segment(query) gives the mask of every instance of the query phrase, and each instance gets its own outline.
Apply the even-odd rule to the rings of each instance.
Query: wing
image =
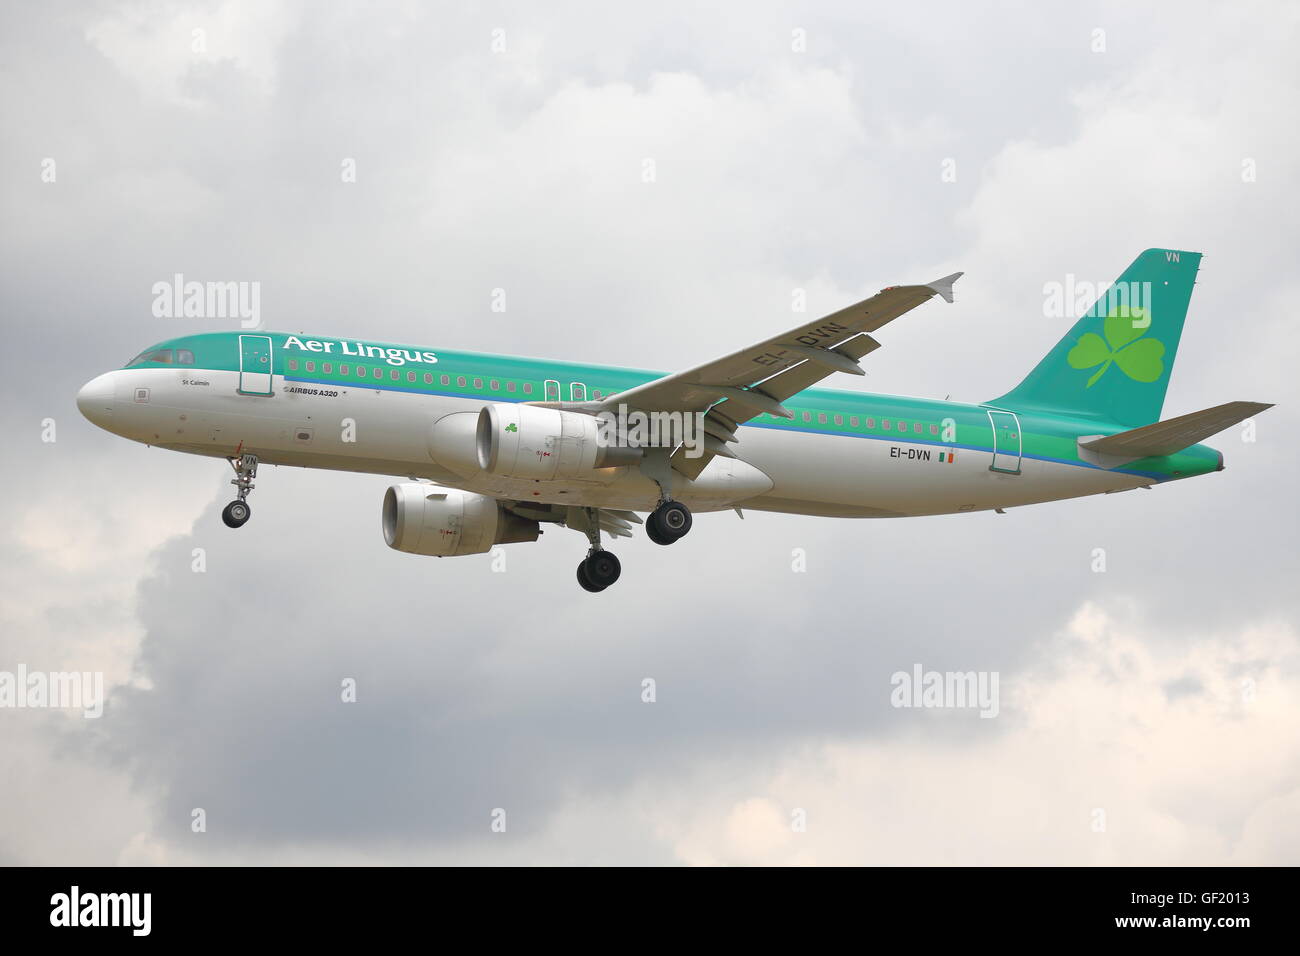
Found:
[[[963,273],[959,272],[927,284],[890,287],[865,300],[780,335],[695,368],[667,376],[608,397],[598,407],[612,411],[621,405],[643,411],[706,412],[707,454],[693,459],[675,456],[673,466],[695,478],[714,454],[731,455],[724,443],[736,441],[735,426],[764,413],[794,418],[780,403],[836,372],[865,375],[857,361],[881,346],[871,333],[937,295],[952,303],[954,283]]]
[[[633,512],[606,508],[593,509],[533,502],[499,499],[502,505],[518,516],[541,523],[552,523],[571,528],[582,533],[587,533],[590,528],[590,513],[594,512],[598,528],[613,538],[632,536],[632,524],[643,524],[642,519]]]

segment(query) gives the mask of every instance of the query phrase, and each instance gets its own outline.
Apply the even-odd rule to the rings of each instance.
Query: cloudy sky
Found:
[[[1300,862],[1300,597],[1297,592],[1295,317],[1300,95],[1295,4],[1066,4],[1041,12],[944,4],[605,4],[252,3],[6,4],[0,14],[0,287],[7,480],[1,507],[0,669],[103,671],[109,698],[98,721],[60,710],[0,710],[0,863],[931,863],[1228,864]],[[387,550],[377,520],[388,478],[264,468],[253,522],[236,534],[221,525],[228,466],[133,444],[91,427],[73,405],[79,385],[161,339],[229,323],[153,317],[151,285],[169,277],[260,282],[267,328],[664,369],[684,368],[791,327],[791,290],[807,289],[809,312],[829,312],[882,288],[965,270],[953,307],[935,301],[888,328],[866,378],[835,385],[976,402],[1004,393],[1062,335],[1070,320],[1044,317],[1044,283],[1110,280],[1150,245],[1205,252],[1165,416],[1239,399],[1279,403],[1255,424],[1219,435],[1226,471],[1146,491],[988,514],[860,523],[762,514],[702,516],[682,544],[620,543],[624,580],[594,601],[572,579],[584,539],[564,529],[510,549],[504,574],[486,556],[434,561]],[[999,674],[999,714],[892,708],[890,675],[914,667]]]

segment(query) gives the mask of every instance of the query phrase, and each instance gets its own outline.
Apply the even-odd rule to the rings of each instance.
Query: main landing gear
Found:
[[[580,586],[589,592],[598,593],[619,580],[621,565],[616,556],[602,547],[600,536],[600,517],[597,509],[583,509],[586,515],[585,528],[590,544],[587,556],[578,566],[576,574]],[[661,503],[650,515],[646,523],[647,535],[656,543],[663,545],[672,544],[688,533],[692,525],[691,511],[682,503],[669,500]],[[582,528],[581,524],[574,522],[571,527]]]
[[[577,578],[580,585],[589,592],[598,593],[617,581],[621,572],[621,564],[615,555],[601,548],[592,548],[586,557],[577,567]]]
[[[252,512],[246,500],[254,485],[253,480],[256,476],[258,461],[257,456],[245,454],[237,458],[228,459],[237,476],[231,483],[237,486],[237,498],[224,508],[221,516],[224,523],[231,528],[238,528],[247,522]]]
[[[693,521],[690,510],[678,501],[667,500],[662,502],[649,516],[646,525],[646,531],[649,538],[658,545],[670,545],[686,535],[691,529]]]
[[[672,489],[674,481],[669,450],[663,449],[650,449],[641,463],[642,473],[658,485],[660,494],[659,504],[649,516],[645,524],[648,537],[658,545],[668,545],[676,542],[690,531],[692,524],[692,514],[685,505],[672,499]]]
[[[591,546],[585,559],[577,567],[577,578],[580,586],[589,592],[598,593],[616,582],[621,574],[621,564],[615,555],[605,550],[601,544],[599,514],[597,509],[585,508],[586,525],[585,529]]]

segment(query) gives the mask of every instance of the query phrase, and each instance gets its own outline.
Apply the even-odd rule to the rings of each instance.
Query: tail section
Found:
[[[1159,420],[1200,260],[1200,253],[1151,248],[1142,253],[1014,390],[988,403],[1014,410],[1034,410],[1106,420],[1129,426],[1143,426]]]

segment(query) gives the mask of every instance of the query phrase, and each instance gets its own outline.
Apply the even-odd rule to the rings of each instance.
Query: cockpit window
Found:
[[[154,362],[171,364],[175,362],[174,352],[170,349],[151,349],[141,354],[129,363],[129,367],[147,362]],[[186,353],[190,355],[190,360],[188,364],[193,364],[193,358],[192,353]]]
[[[178,349],[176,352],[176,360],[177,364],[188,365],[194,365],[195,361],[193,351],[186,349]]]

